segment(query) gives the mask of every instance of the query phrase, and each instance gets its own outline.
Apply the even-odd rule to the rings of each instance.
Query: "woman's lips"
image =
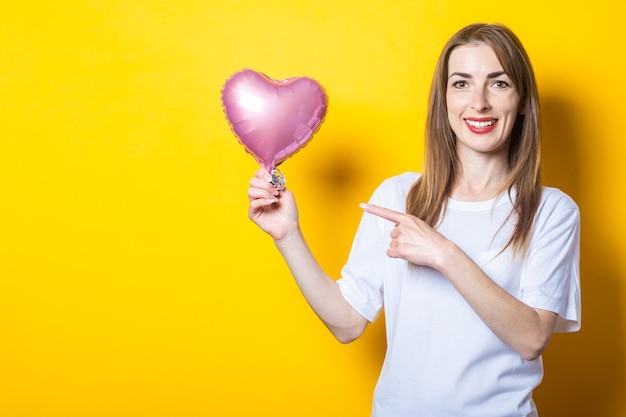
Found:
[[[495,127],[497,125],[498,119],[488,118],[468,118],[464,120],[466,125],[471,132],[479,134],[483,134],[491,132]]]

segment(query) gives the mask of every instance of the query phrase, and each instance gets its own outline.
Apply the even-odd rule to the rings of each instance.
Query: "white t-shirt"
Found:
[[[497,337],[482,321],[446,278],[431,268],[412,265],[403,260],[390,258],[386,255],[393,223],[366,213],[362,219],[348,260],[337,283],[348,302],[371,323],[378,317],[384,306],[387,337],[387,353],[374,396],[372,417],[448,417],[453,416],[482,417],[537,416],[531,393],[543,377],[542,359],[527,361]],[[496,282],[507,291],[530,306],[558,313],[556,331],[568,332],[580,329],[579,246],[579,211],[572,199],[557,189],[544,187],[526,259],[511,258],[511,249],[497,255],[510,238],[514,218],[506,219],[512,208],[507,192],[493,200],[481,202],[465,202],[449,199],[445,219],[436,229],[460,247]],[[369,202],[404,213],[407,193],[419,176],[415,172],[387,179],[375,192]]]

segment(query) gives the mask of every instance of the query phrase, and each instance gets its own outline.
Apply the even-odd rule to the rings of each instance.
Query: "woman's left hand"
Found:
[[[389,247],[386,252],[389,257],[404,259],[414,264],[428,266],[439,270],[454,244],[422,220],[417,217],[371,204],[362,204],[361,208],[366,212],[393,222],[395,226],[390,233],[391,241]]]

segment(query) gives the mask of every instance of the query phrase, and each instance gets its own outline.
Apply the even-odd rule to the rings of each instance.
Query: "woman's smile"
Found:
[[[498,122],[498,119],[490,118],[466,118],[465,122],[470,131],[477,134],[482,134],[491,132],[496,126]]]

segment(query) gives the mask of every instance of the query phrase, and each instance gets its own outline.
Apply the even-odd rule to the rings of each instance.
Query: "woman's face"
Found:
[[[469,153],[474,154],[508,156],[509,137],[519,112],[520,102],[518,91],[503,68],[491,47],[485,44],[472,44],[458,47],[452,51],[448,63],[447,104],[448,120],[457,139],[457,152],[462,156]]]

